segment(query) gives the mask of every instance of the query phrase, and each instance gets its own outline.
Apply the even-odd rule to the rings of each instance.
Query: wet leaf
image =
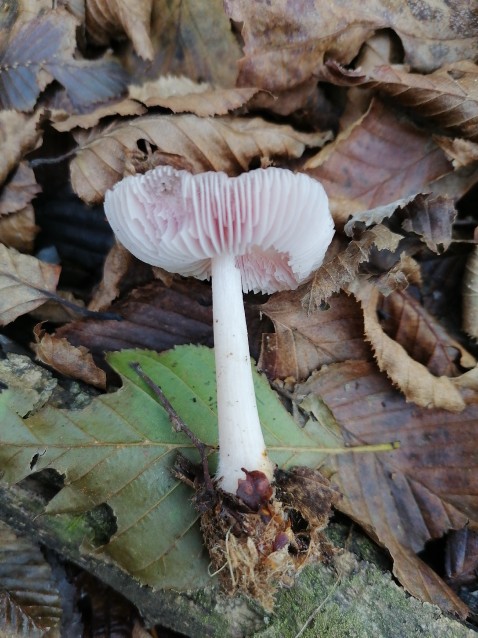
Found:
[[[188,346],[158,355],[152,352],[132,351],[110,354],[108,361],[122,377],[123,385],[119,391],[97,397],[84,409],[68,411],[48,406],[24,420],[13,409],[16,393],[11,388],[0,393],[2,420],[0,459],[5,481],[15,482],[35,471],[48,467],[65,475],[65,487],[48,503],[47,512],[51,514],[85,511],[104,502],[113,509],[117,530],[106,545],[94,550],[96,556],[103,554],[106,560],[113,560],[143,584],[153,587],[184,589],[198,588],[211,582],[197,521],[198,515],[192,506],[190,490],[172,476],[170,471],[179,451],[198,462],[195,452],[186,436],[173,430],[166,414],[129,364],[138,361],[146,374],[159,384],[178,413],[202,441],[214,447],[217,443],[216,404],[214,354],[211,349]],[[274,394],[265,379],[253,373],[259,412],[267,444],[273,460],[283,469],[297,465],[317,465],[324,454],[324,445],[336,448],[336,438],[330,437],[323,444],[309,429],[298,427]]]
[[[258,364],[259,369],[265,372],[271,379],[291,377],[297,381],[302,381],[315,370],[330,363],[352,359],[366,359],[371,356],[370,350],[363,338],[363,321],[360,307],[354,299],[343,294],[329,299],[328,308],[311,314],[304,309],[301,303],[303,292],[299,291],[278,293],[261,306],[261,311],[273,321],[275,334],[263,334],[261,354]]]
[[[175,116],[153,116],[138,118],[111,128],[82,145],[71,165],[72,186],[77,194],[88,203],[102,202],[105,192],[125,176],[128,156],[132,154],[141,155],[138,150],[138,142],[145,142],[165,155],[183,157],[193,172],[212,170],[228,172],[232,176],[248,169],[252,160],[265,160],[275,156],[296,157],[301,156],[305,148],[322,146],[330,136],[324,133],[310,134],[297,132],[289,126],[269,123],[258,117],[252,119],[230,118],[199,118],[193,115]]]
[[[58,635],[61,615],[61,607],[60,596],[51,569],[38,546],[29,541],[18,536],[4,523],[0,523],[0,631],[3,636],[13,636],[20,638],[43,638],[49,629],[48,637]]]
[[[49,293],[55,290],[61,269],[57,266],[45,263],[33,257],[19,253],[0,244],[0,324],[4,325],[12,321],[16,318],[36,308],[49,298]]]
[[[242,32],[245,56],[240,62],[239,83],[244,86],[256,86],[273,92],[298,85],[317,73],[325,58],[334,58],[343,63],[350,63],[357,54],[363,43],[378,29],[392,28],[400,39],[405,51],[405,62],[421,72],[432,71],[446,63],[464,59],[474,59],[477,54],[477,36],[476,8],[467,2],[450,3],[445,0],[408,0],[404,3],[397,0],[385,3],[378,0],[365,0],[359,4],[340,0],[331,3],[326,0],[315,0],[305,3],[298,3],[281,0],[262,6],[259,12],[256,5],[245,0],[227,0],[225,4],[228,15],[234,20],[243,24]]]
[[[89,38],[96,44],[106,46],[114,39],[126,35],[130,38],[138,55],[147,60],[153,60],[153,48],[150,38],[150,23],[153,0],[140,0],[133,3],[123,0],[86,0],[85,7],[86,27]]]
[[[79,108],[117,97],[125,90],[124,73],[119,65],[112,61],[87,61],[74,58],[76,20],[66,11],[47,12],[14,30],[7,45],[0,54],[0,106],[5,109],[14,109],[22,111],[32,110],[41,91],[54,79],[64,86],[74,107]],[[48,73],[40,75],[41,71]]]
[[[363,310],[365,334],[373,349],[378,366],[404,394],[407,400],[427,408],[440,408],[454,412],[459,412],[465,408],[465,402],[460,392],[448,377],[443,375],[436,376],[431,373],[426,366],[409,356],[403,346],[386,334],[380,324],[377,314],[377,308],[379,300],[379,291],[373,285],[362,280],[353,286],[354,295],[360,302]]]
[[[36,359],[49,366],[59,373],[68,377],[72,377],[94,386],[104,389],[106,388],[106,375],[104,371],[95,364],[92,356],[88,349],[83,346],[76,347],[71,345],[66,338],[58,338],[45,332],[39,323],[34,330],[35,342],[32,346]]]
[[[372,362],[356,361],[334,364],[313,375],[307,382],[296,387],[295,393],[303,409],[313,409],[319,422],[314,425],[325,434],[330,428],[324,420],[323,405],[330,411],[348,445],[372,444],[388,440],[398,441],[401,447],[391,452],[329,456],[322,466],[333,473],[334,481],[345,497],[337,506],[358,522],[391,553],[394,563],[394,572],[408,591],[419,598],[439,604],[445,609],[466,615],[466,608],[435,574],[416,557],[430,539],[439,538],[450,529],[460,529],[466,521],[473,525],[478,519],[478,484],[476,468],[478,461],[475,444],[478,409],[475,403],[459,414],[437,409],[421,409],[406,402],[401,394],[393,388]]]
[[[308,174],[321,181],[328,194],[336,222],[344,223],[350,214],[384,205],[430,189],[430,182],[452,171],[451,165],[442,151],[425,132],[420,131],[407,121],[398,119],[391,109],[375,101],[363,118],[339,135],[335,141],[307,162],[304,168]]]
[[[363,73],[360,69],[350,71],[330,61],[326,66],[330,72],[330,78],[333,82],[348,86],[362,86],[376,89],[386,96],[392,99],[394,103],[410,109],[417,115],[448,134],[478,142],[478,66],[471,61],[464,60],[443,67],[433,73],[426,75],[415,73],[409,73],[401,67],[382,65]]]

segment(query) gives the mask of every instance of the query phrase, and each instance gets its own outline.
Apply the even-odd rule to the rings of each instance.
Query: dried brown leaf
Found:
[[[462,292],[463,304],[463,330],[471,336],[478,340],[478,247],[475,246],[472,252],[467,259],[463,281],[463,288]]]
[[[258,89],[252,88],[230,88],[224,89],[212,87],[205,83],[196,83],[185,77],[169,76],[163,76],[154,81],[147,82],[140,86],[131,86],[129,91],[130,97],[143,103],[148,107],[160,106],[169,109],[175,113],[192,113],[200,117],[207,117],[217,115],[224,115],[245,105],[258,93]]]
[[[407,233],[413,233],[419,236],[426,244],[430,250],[437,253],[442,252],[448,248],[452,239],[452,225],[455,220],[457,213],[452,199],[447,197],[428,194],[419,194],[370,210],[360,212],[352,216],[344,227],[345,233],[353,237],[355,227],[369,226],[380,223],[387,219],[392,228],[396,229],[397,225]]]
[[[190,343],[212,345],[212,307],[210,286],[195,280],[177,280],[170,287],[166,287],[158,280],[132,291],[123,299],[113,304],[109,310],[119,316],[120,320],[88,319],[71,322],[55,332],[57,338],[65,338],[73,345],[87,347],[94,356],[102,357],[105,351],[110,351],[136,347],[160,351],[166,350],[180,344]]]
[[[377,312],[382,319],[381,324],[386,334],[400,344],[414,360],[424,364],[433,375],[439,376],[455,377],[462,373],[460,367],[472,368],[476,365],[476,361],[472,355],[466,351],[462,345],[450,336],[434,317],[406,290],[396,290],[386,297],[381,294],[377,304]]]
[[[17,535],[5,523],[0,523],[0,635],[4,638],[41,638],[48,636],[54,637],[59,635],[59,628],[62,612],[60,596],[55,578],[49,565],[45,559],[39,546],[27,539]]]
[[[139,116],[145,114],[146,108],[133,99],[126,98],[118,102],[100,106],[90,112],[83,114],[68,115],[66,111],[52,111],[51,120],[55,129],[60,132],[65,132],[70,131],[76,128],[89,129],[97,126],[101,119],[118,115],[122,117],[129,116]]]
[[[89,310],[96,311],[104,310],[109,307],[114,300],[118,297],[120,291],[119,284],[131,265],[133,258],[132,254],[117,241],[111,249],[106,258],[104,266],[102,279],[98,287],[94,292],[93,296],[88,306]]]
[[[378,225],[364,231],[360,239],[349,242],[344,250],[340,251],[329,261],[325,263],[315,272],[307,291],[302,298],[303,307],[310,313],[320,308],[323,302],[327,300],[332,294],[344,288],[356,278],[361,264],[367,261],[373,248],[394,252],[397,248],[402,237],[392,232],[385,225]]]
[[[153,0],[137,0],[133,3],[126,0],[86,0],[85,8],[86,26],[88,36],[94,44],[108,46],[111,40],[126,35],[130,38],[138,55],[147,60],[152,60],[154,51],[150,36],[150,25]]]
[[[237,74],[237,61],[241,56],[241,50],[228,18],[225,14],[222,0],[210,0],[206,2],[194,0],[154,0],[151,24],[151,37],[154,51],[152,63],[146,64],[128,55],[125,64],[137,82],[141,83],[146,79],[151,79],[170,74],[186,76],[195,81],[212,83],[217,86],[234,87]]]
[[[451,161],[455,169],[466,167],[477,162],[478,162],[478,144],[465,139],[457,138],[452,139],[447,137],[435,135],[434,139],[443,150]]]
[[[13,30],[8,42],[0,52],[0,106],[5,109],[14,109],[22,111],[29,111],[33,109],[40,93],[53,79],[57,80],[66,90],[73,106],[78,109],[117,97],[123,93],[125,88],[125,78],[123,70],[116,62],[105,60],[81,60],[74,57],[77,22],[67,11],[57,10],[44,13],[25,23],[21,22]]]
[[[35,222],[35,215],[32,205],[27,205],[25,208],[11,215],[0,217],[0,242],[6,246],[13,248],[21,252],[31,252],[34,247],[34,240],[39,229]]]
[[[452,171],[451,165],[440,148],[424,133],[405,120],[398,119],[394,111],[375,101],[364,117],[337,137],[335,141],[305,164],[304,170],[323,184],[330,198],[331,209],[337,223],[344,223],[350,214],[384,205],[429,189],[430,182]]]
[[[4,187],[0,194],[0,217],[23,210],[42,189],[37,182],[33,171],[26,162],[21,162],[13,175],[9,181]]]
[[[298,132],[286,125],[271,124],[260,118],[247,119],[223,117],[219,118],[199,118],[194,115],[176,116],[153,116],[138,118],[111,128],[82,145],[71,165],[71,180],[75,192],[88,203],[102,202],[106,191],[125,175],[128,155],[138,151],[138,142],[143,140],[161,153],[184,157],[194,172],[211,170],[224,171],[232,176],[248,169],[252,159],[264,160],[274,156],[299,157],[306,147],[322,146],[329,139],[329,134],[319,133],[308,134]]]
[[[377,310],[380,297],[378,288],[363,280],[357,280],[350,286],[355,296],[360,302],[363,310],[365,334],[373,349],[378,366],[404,394],[407,400],[427,408],[439,408],[455,412],[462,411],[465,407],[465,402],[460,392],[447,376],[435,376],[422,364],[410,357],[402,346],[385,333],[378,319]]]
[[[354,299],[343,294],[331,298],[327,309],[313,314],[307,313],[301,305],[302,291],[282,292],[272,296],[259,310],[273,321],[275,334],[263,334],[261,351],[258,367],[271,379],[291,377],[297,381],[301,381],[308,377],[310,373],[323,365],[350,359],[368,359],[371,355],[370,349],[363,340],[363,324],[361,309]]]
[[[60,272],[60,267],[43,262],[33,257],[19,253],[0,244],[0,325],[4,325],[37,307],[49,298],[49,292],[55,291]]]
[[[96,365],[91,354],[86,347],[82,346],[76,347],[69,343],[66,338],[58,338],[54,335],[50,335],[43,330],[40,323],[34,328],[35,343],[31,344],[37,359],[43,363],[51,367],[60,374],[80,380],[84,382],[102,389],[106,389],[106,373]]]
[[[447,536],[446,540],[445,557],[445,573],[447,582],[456,588],[463,584],[472,585],[476,578],[476,571],[478,568],[478,532],[465,527],[460,530],[450,532]]]
[[[466,523],[478,524],[478,474],[475,447],[478,404],[469,405],[460,415],[436,409],[421,409],[406,402],[402,395],[393,388],[372,362],[354,361],[330,365],[296,388],[296,397],[319,397],[326,405],[341,429],[346,445],[370,445],[397,440],[401,446],[392,452],[354,453],[329,456],[323,466],[333,472],[334,480],[344,497],[336,506],[357,521],[384,546],[389,550],[394,560],[394,571],[408,592],[464,616],[466,608],[414,554],[421,551],[429,540],[441,538],[449,529],[460,529]]]
[[[17,165],[26,153],[34,149],[40,144],[42,133],[37,127],[42,113],[37,112],[31,116],[29,116],[13,111],[0,111],[0,145],[2,149],[0,156],[0,183],[3,183],[12,169]]]
[[[325,0],[315,0],[300,4],[281,0],[261,5],[261,10],[247,0],[225,0],[227,14],[234,20],[243,24],[242,32],[245,56],[240,62],[239,84],[245,86],[255,86],[275,92],[300,84],[315,74],[325,58],[334,58],[343,63],[349,63],[357,54],[362,44],[378,29],[392,28],[399,37],[405,50],[405,61],[420,71],[431,71],[445,64],[466,58],[475,59],[478,53],[477,41],[478,27],[476,5],[470,1],[454,2],[443,0],[393,0],[385,3],[380,0],[365,0],[359,3],[351,3],[346,0],[337,0],[332,3]]]
[[[410,109],[439,129],[453,135],[478,141],[478,66],[470,61],[464,60],[444,67],[428,75],[409,73],[401,67],[382,65],[368,70],[365,74],[361,69],[349,70],[331,61],[327,63],[328,78],[335,83],[347,86],[362,86],[376,89],[386,96],[392,99],[394,103]]]

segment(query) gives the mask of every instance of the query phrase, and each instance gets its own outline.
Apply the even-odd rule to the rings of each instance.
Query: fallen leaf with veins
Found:
[[[247,170],[251,161],[277,157],[300,157],[307,147],[321,147],[330,139],[330,133],[301,133],[286,125],[272,124],[258,117],[248,119],[235,117],[199,118],[194,115],[146,116],[110,127],[102,133],[90,132],[88,141],[83,142],[70,166],[73,190],[88,204],[102,202],[105,192],[125,176],[128,153],[138,152],[138,141],[144,141],[162,153],[185,159],[190,170],[197,172],[210,170],[223,171],[233,176]]]
[[[435,376],[428,370],[426,366],[413,359],[399,343],[387,335],[380,324],[377,314],[377,310],[380,294],[377,288],[369,282],[357,279],[349,287],[362,306],[364,321],[365,338],[371,343],[378,366],[404,394],[407,400],[413,402],[422,407],[444,409],[453,412],[459,412],[465,409],[465,402],[460,392],[448,377],[443,375]]]
[[[56,290],[61,267],[43,262],[31,256],[22,254],[11,248],[0,245],[0,325],[6,325],[18,317],[36,308],[50,298],[50,293]]]
[[[91,354],[86,347],[80,346],[76,347],[69,343],[66,338],[58,338],[45,332],[39,323],[34,330],[35,343],[31,344],[37,360],[49,366],[59,373],[63,375],[77,379],[90,384],[101,389],[106,389],[106,372],[96,365]]]
[[[349,70],[330,60],[326,65],[327,70],[326,77],[334,83],[344,86],[361,86],[375,89],[395,103],[401,105],[447,134],[478,141],[478,66],[471,61],[463,60],[453,64],[444,66],[433,73],[426,75],[408,72],[401,66],[393,66],[381,65],[363,72],[360,68]]]
[[[359,305],[353,298],[343,294],[330,298],[327,310],[319,310],[311,314],[304,309],[301,303],[303,291],[299,290],[274,294],[259,310],[271,319],[274,325],[275,333],[262,335],[262,345],[258,368],[266,373],[270,379],[291,377],[298,382],[306,379],[314,370],[331,363],[353,359],[366,359],[372,356],[370,349],[363,339],[363,322]]]
[[[328,431],[328,427],[321,425],[325,408],[339,427],[347,446],[374,444],[385,441],[399,441],[399,448],[393,451],[370,454],[353,453],[330,456],[321,464],[322,471],[332,472],[334,482],[344,497],[336,506],[357,522],[382,545],[388,549],[394,561],[394,572],[407,590],[415,596],[436,604],[463,617],[468,609],[433,571],[416,556],[429,540],[440,538],[450,529],[460,529],[465,523],[478,522],[478,477],[475,445],[478,408],[476,404],[469,405],[459,414],[437,409],[425,409],[406,402],[404,398],[379,371],[372,361],[350,361],[330,365],[315,373],[304,383],[296,386],[294,393],[301,408],[315,413],[319,422],[314,426]]]
[[[375,100],[366,114],[305,164],[303,170],[321,182],[329,195],[331,209],[337,224],[344,224],[350,214],[380,206],[430,189],[431,182],[453,170],[444,153],[431,139],[429,135],[402,119],[398,119],[391,110]]]

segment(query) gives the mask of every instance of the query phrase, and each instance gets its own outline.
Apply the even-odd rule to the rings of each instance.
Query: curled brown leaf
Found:
[[[335,83],[350,86],[360,86],[376,89],[393,100],[394,103],[409,108],[421,118],[425,119],[441,130],[456,136],[478,141],[478,66],[471,61],[463,60],[453,64],[445,66],[428,75],[408,72],[399,66],[380,65],[364,73],[359,69],[351,71],[333,62],[327,62],[328,73],[326,77]]]
[[[106,372],[96,365],[91,354],[86,347],[82,346],[76,347],[69,343],[66,338],[59,338],[44,331],[39,323],[34,330],[35,342],[32,347],[38,360],[52,368],[60,374],[80,380],[86,383],[102,389],[106,388]]]
[[[380,296],[377,288],[370,283],[363,280],[355,280],[350,288],[361,304],[363,312],[365,334],[373,349],[378,366],[404,394],[407,400],[427,408],[439,408],[455,412],[461,412],[465,407],[465,402],[460,392],[447,375],[435,376],[428,370],[426,366],[409,356],[403,346],[386,334],[380,324],[377,314],[377,308]]]
[[[235,175],[248,169],[252,159],[263,160],[278,156],[287,157],[300,157],[305,148],[322,146],[331,136],[326,133],[301,133],[286,125],[271,124],[260,118],[246,119],[225,117],[211,118],[199,118],[194,115],[152,116],[138,118],[111,128],[103,133],[90,133],[90,139],[81,146],[71,164],[71,180],[75,192],[88,203],[102,202],[106,191],[125,176],[128,155],[134,153],[141,155],[137,144],[145,142],[161,153],[184,158],[193,172],[213,170]]]

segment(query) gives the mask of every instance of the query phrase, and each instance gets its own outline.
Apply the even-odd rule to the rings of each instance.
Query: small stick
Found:
[[[200,454],[203,471],[205,485],[208,492],[213,492],[215,491],[209,471],[207,459],[207,450],[212,447],[205,444],[194,434],[177,413],[162,390],[142,369],[138,362],[130,362],[130,366],[155,394],[159,402],[166,412],[175,432],[181,432],[185,434],[196,448]]]

